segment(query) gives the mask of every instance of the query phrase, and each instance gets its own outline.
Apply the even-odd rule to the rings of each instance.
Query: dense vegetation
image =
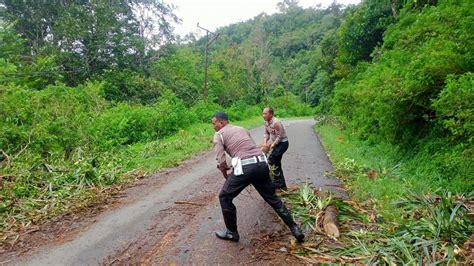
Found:
[[[444,1],[422,0],[366,0],[356,6],[345,7],[335,4],[325,8],[300,8],[297,1],[285,0],[279,4],[280,12],[273,15],[261,14],[247,21],[218,29],[219,36],[209,50],[208,88],[204,90],[204,54],[206,39],[190,35],[182,38],[173,34],[172,23],[179,20],[170,6],[159,1],[134,0],[130,1],[50,1],[46,2],[2,0],[0,4],[0,215],[1,239],[6,240],[13,235],[5,233],[71,210],[71,202],[85,202],[84,197],[96,198],[101,188],[129,180],[131,170],[152,171],[175,162],[209,146],[207,140],[194,147],[183,145],[193,139],[205,140],[213,133],[204,125],[215,110],[226,110],[234,122],[258,116],[263,105],[272,105],[280,116],[303,116],[318,113],[325,116],[322,134],[341,135],[365,148],[360,158],[378,152],[388,156],[380,165],[366,164],[384,174],[386,166],[402,170],[385,177],[397,193],[415,185],[418,191],[433,191],[441,187],[453,192],[469,192],[474,190],[474,147],[473,16],[474,4],[467,0]],[[363,187],[356,191],[360,197],[387,197],[376,193],[362,193]],[[351,152],[341,154],[340,162],[360,156]],[[186,156],[170,155],[179,150]],[[382,184],[372,190],[381,193]],[[359,169],[366,162],[358,161]]]
[[[212,127],[209,122],[212,113],[222,110],[228,112],[233,122],[258,117],[264,104],[270,104],[279,110],[280,115],[300,116],[313,114],[315,110],[299,102],[295,95],[287,94],[261,102],[244,100],[251,92],[218,101],[214,84],[221,84],[220,90],[231,96],[233,89],[222,86],[228,78],[211,65],[209,87],[212,100],[203,98],[203,57],[201,53],[184,45],[172,44],[174,37],[169,23],[177,19],[169,6],[157,1],[99,1],[51,1],[45,4],[34,1],[3,1],[0,5],[1,22],[0,36],[0,237],[3,248],[16,241],[18,233],[48,218],[78,210],[106,197],[121,185],[160,168],[170,166],[210,146]],[[245,122],[249,125],[261,124],[261,118]]]
[[[377,51],[380,54],[372,64],[362,63],[347,77],[337,83],[332,101],[334,114],[342,118],[344,124],[353,129],[363,138],[373,142],[384,142],[396,145],[407,156],[424,157],[434,169],[432,174],[425,175],[427,183],[439,178],[439,185],[458,191],[472,191],[474,167],[473,128],[474,107],[473,103],[474,91],[472,70],[473,66],[473,40],[471,30],[472,24],[472,4],[467,2],[455,5],[441,2],[436,6],[429,6],[418,12],[409,12],[403,9],[399,22],[388,28],[385,34],[383,43]]]

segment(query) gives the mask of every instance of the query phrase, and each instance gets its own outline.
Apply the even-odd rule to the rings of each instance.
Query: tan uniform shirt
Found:
[[[288,141],[288,140],[285,129],[281,121],[280,121],[276,118],[274,116],[270,122],[266,121],[265,122],[265,127],[264,140],[272,139],[271,140],[273,145],[276,145],[281,142]]]
[[[232,157],[238,157],[242,159],[251,158],[249,157],[262,155],[262,151],[256,146],[255,142],[250,135],[249,131],[247,129],[229,124],[228,124],[217,132],[215,134],[213,139],[214,149],[218,166],[220,166],[226,162],[225,152]]]

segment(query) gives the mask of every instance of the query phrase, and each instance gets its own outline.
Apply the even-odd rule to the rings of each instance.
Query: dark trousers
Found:
[[[289,144],[288,140],[285,142],[281,142],[276,145],[273,149],[269,157],[268,156],[268,161],[270,165],[275,167],[274,174],[274,178],[273,183],[275,188],[285,188],[287,187],[284,176],[281,164],[282,157],[284,153],[288,150]]]
[[[265,201],[274,209],[278,210],[282,208],[283,204],[276,194],[269,175],[269,170],[267,164],[263,162],[243,166],[243,175],[236,176],[232,173],[228,177],[220,192],[219,197],[221,207],[226,227],[233,232],[237,232],[237,223],[236,208],[232,200],[239,195],[241,191],[251,184],[252,184]]]

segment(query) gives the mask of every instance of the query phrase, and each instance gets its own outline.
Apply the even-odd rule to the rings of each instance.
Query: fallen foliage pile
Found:
[[[353,201],[337,199],[327,195],[321,195],[313,190],[307,185],[303,185],[297,191],[285,193],[283,197],[286,203],[290,205],[294,216],[310,231],[307,235],[307,242],[299,249],[292,254],[309,263],[331,262],[346,263],[356,262],[361,263],[416,264],[451,264],[464,263],[469,264],[473,263],[470,253],[468,242],[469,238],[474,232],[474,226],[469,217],[468,213],[472,212],[473,195],[455,195],[445,191],[422,195],[409,192],[401,196],[399,201],[395,202],[396,206],[402,210],[403,215],[398,222],[388,221],[379,216],[370,202],[365,202],[362,206]],[[325,208],[331,205],[336,206],[338,210],[339,238],[327,235],[324,230],[323,223]]]

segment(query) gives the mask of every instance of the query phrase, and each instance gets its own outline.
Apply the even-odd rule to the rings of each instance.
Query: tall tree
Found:
[[[337,62],[339,76],[343,76],[347,74],[353,66],[354,66],[360,61],[370,61],[372,58],[371,54],[375,47],[381,43],[383,39],[383,33],[392,20],[388,19],[392,14],[390,3],[387,1],[369,0],[360,5],[350,9],[344,22],[338,30],[338,49],[339,47]]]
[[[300,10],[301,8],[299,5],[299,1],[297,0],[283,0],[282,2],[278,2],[277,5],[278,8],[281,13],[286,13],[291,12],[296,10]]]
[[[158,48],[158,45],[173,39],[171,22],[175,22],[179,20],[173,13],[173,7],[160,1],[154,0],[119,0],[115,1],[101,0],[86,0],[64,1],[58,0],[44,1],[26,0],[22,1],[10,0],[4,0],[4,7],[2,13],[2,19],[13,22],[18,33],[26,39],[31,49],[30,56],[36,56],[41,53],[52,54],[56,55],[57,63],[65,74],[67,83],[76,84],[92,76],[103,73],[105,69],[120,69],[127,68],[137,71],[143,72],[147,69],[148,61],[148,51]]]

